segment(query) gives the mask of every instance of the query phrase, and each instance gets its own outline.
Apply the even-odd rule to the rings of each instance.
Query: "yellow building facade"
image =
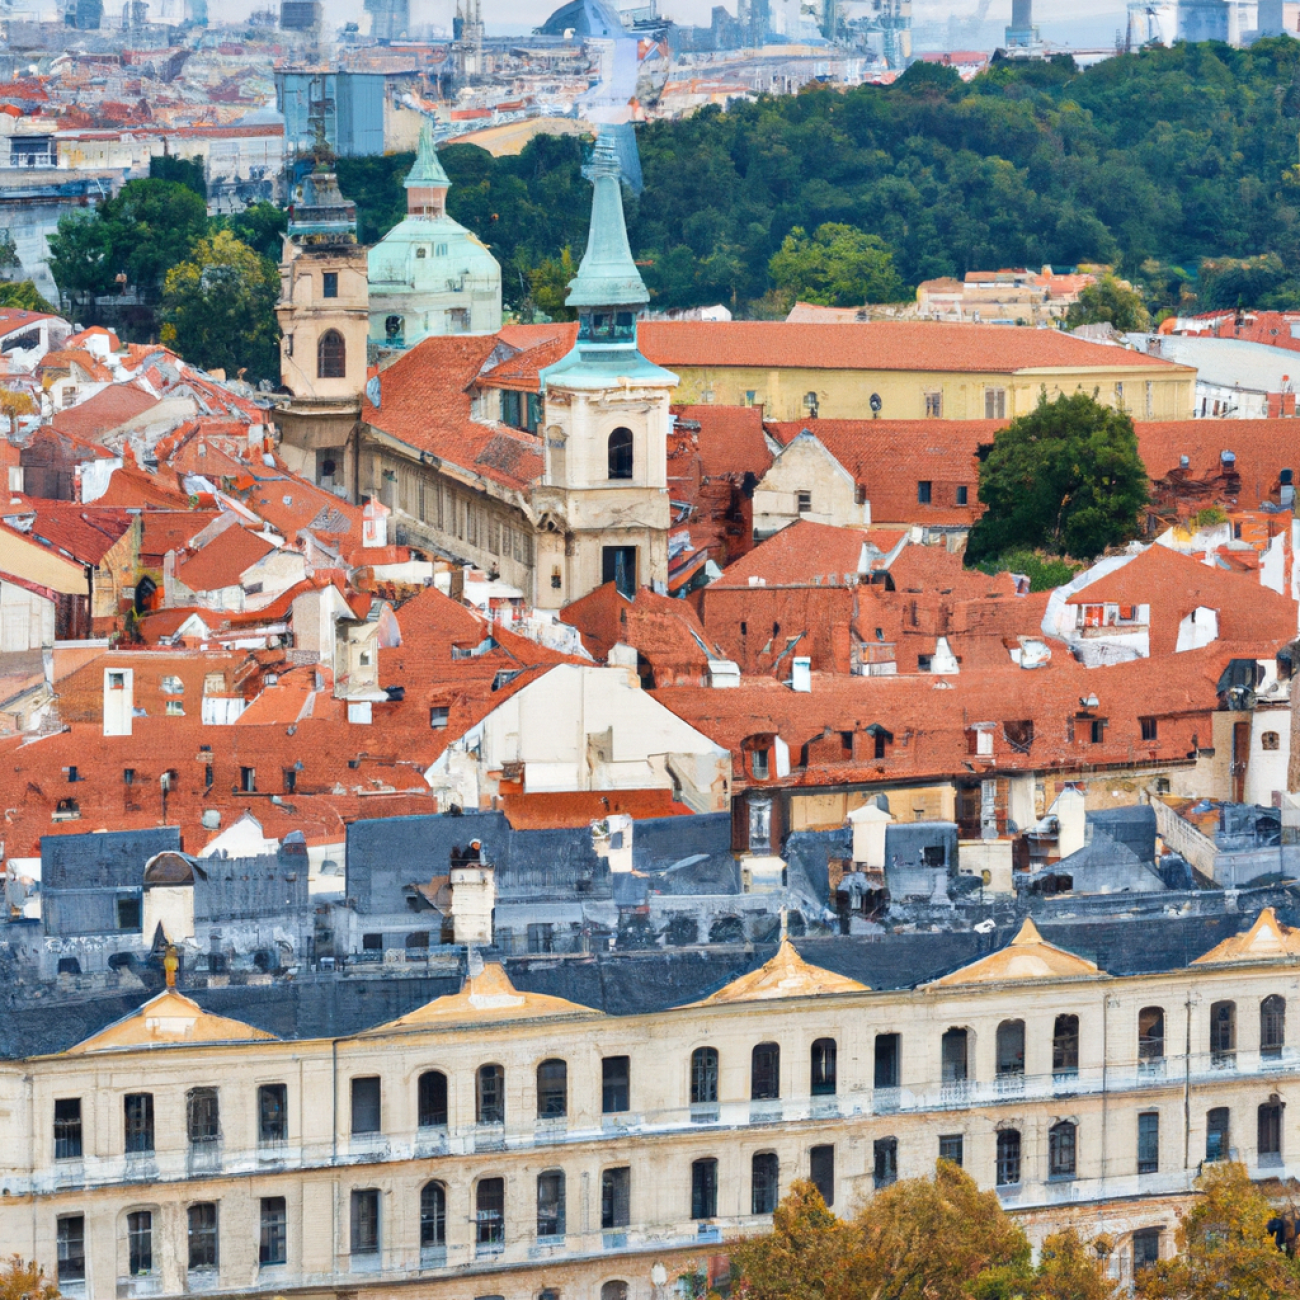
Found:
[[[1172,1253],[1176,1217],[1206,1160],[1238,1158],[1256,1178],[1284,1178],[1300,1168],[1295,1033],[1300,937],[1265,910],[1248,932],[1228,938],[1186,968],[1120,978],[1043,939],[1029,922],[1010,944],[915,988],[881,992],[804,960],[787,941],[769,961],[694,1004],[620,1017],[512,984],[501,967],[474,963],[462,988],[383,1025],[344,1037],[288,1041],[207,1011],[173,988],[67,1052],[0,1064],[0,1098],[8,1138],[0,1155],[0,1237],[9,1249],[58,1269],[63,1296],[99,1300],[190,1294],[386,1297],[415,1286],[428,1300],[532,1300],[549,1290],[564,1300],[651,1300],[656,1264],[670,1277],[739,1236],[769,1229],[772,1206],[796,1178],[812,1176],[842,1216],[895,1178],[928,1175],[942,1150],[1023,1220],[1034,1239],[1065,1223],[1113,1235],[1116,1280],[1130,1279],[1135,1262]]]

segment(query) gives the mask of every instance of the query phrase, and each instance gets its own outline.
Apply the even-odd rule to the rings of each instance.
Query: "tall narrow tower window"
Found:
[[[624,480],[633,478],[633,435],[630,429],[623,427],[615,429],[608,437],[608,477],[612,480],[618,479]]]
[[[318,343],[318,378],[344,378],[346,374],[346,346],[342,335],[336,330],[331,329],[322,334]]]

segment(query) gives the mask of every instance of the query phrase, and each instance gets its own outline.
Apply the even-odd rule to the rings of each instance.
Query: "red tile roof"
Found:
[[[628,815],[638,820],[691,814],[691,809],[673,800],[671,791],[664,789],[593,791],[535,794],[508,794],[502,800],[504,814],[514,830],[579,828],[614,814]]]
[[[1111,603],[1150,606],[1150,653],[1153,658],[1174,654],[1181,620],[1199,606],[1218,610],[1220,641],[1285,641],[1295,638],[1297,629],[1297,602],[1259,585],[1258,576],[1212,566],[1161,545],[1154,545],[1118,569],[1072,594],[1067,603],[1075,605]]]
[[[163,558],[168,551],[180,549],[188,545],[195,536],[221,515],[221,511],[149,510],[142,515],[141,559],[143,563],[160,566]]]
[[[180,562],[176,570],[176,579],[191,591],[201,592],[239,585],[241,576],[257,562],[277,549],[249,529],[233,525],[211,540],[196,553]]]
[[[495,336],[432,337],[414,347],[380,375],[381,401],[379,409],[363,400],[362,418],[376,429],[417,450],[429,452],[461,468],[515,489],[524,488],[543,473],[544,464],[540,438],[502,426],[482,425],[470,420],[470,388],[501,344]]]
[[[751,587],[751,579],[761,580],[763,585],[846,585],[846,576],[853,575],[847,581],[856,584],[864,546],[868,539],[866,530],[825,525],[804,520],[798,520],[760,544],[726,570],[713,586],[720,588]]]
[[[1125,349],[1088,342],[1060,331],[992,325],[915,321],[889,321],[848,324],[807,324],[795,322],[732,322],[643,322],[638,328],[639,347],[646,357],[660,366],[836,369],[915,371],[1007,374],[1023,370],[1149,368],[1192,373],[1190,369]]]
[[[86,440],[96,439],[158,405],[160,400],[132,384],[112,384],[79,405],[56,413],[51,422],[56,429]]]
[[[24,529],[27,535],[83,564],[96,565],[133,525],[135,516],[125,510],[23,497],[23,505],[12,509],[12,515],[18,517],[35,517],[30,526]]]
[[[1215,477],[1221,473],[1221,455],[1226,449],[1236,456],[1235,470],[1241,480],[1240,503],[1243,508],[1252,509],[1268,498],[1277,486],[1281,469],[1288,468],[1300,480],[1300,427],[1294,418],[1276,419],[1228,420],[1198,419],[1182,421],[1136,423],[1139,450],[1150,476],[1154,481],[1179,470],[1181,456],[1188,456],[1187,476],[1200,479]]]

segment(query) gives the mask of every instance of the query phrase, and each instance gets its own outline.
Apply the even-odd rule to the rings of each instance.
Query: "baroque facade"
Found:
[[[213,1293],[383,1296],[416,1281],[426,1297],[559,1295],[564,1300],[649,1300],[653,1285],[738,1235],[762,1230],[793,1179],[810,1175],[841,1215],[896,1178],[927,1174],[938,1156],[956,1160],[1039,1237],[1065,1223],[1116,1234],[1115,1276],[1171,1251],[1175,1218],[1206,1161],[1239,1158],[1257,1178],[1283,1178],[1296,1168],[1300,1134],[1285,1105],[1295,1079],[1295,973],[1300,937],[1265,909],[1247,931],[1228,935],[1188,964],[1148,960],[1144,972],[1120,978],[1046,939],[1027,921],[1011,942],[958,969],[885,991],[806,961],[785,938],[771,959],[700,1000],[617,1016],[543,990],[594,991],[579,960],[521,967],[518,988],[501,966],[471,957],[462,988],[348,1036],[288,1040],[207,1010],[172,987],[69,1049],[0,1066],[0,1102],[11,1118],[3,1159],[0,1236],[24,1256],[57,1261],[63,1295],[91,1299]],[[1183,920],[1175,947],[1206,949],[1214,928]],[[835,960],[835,945],[802,945]]]

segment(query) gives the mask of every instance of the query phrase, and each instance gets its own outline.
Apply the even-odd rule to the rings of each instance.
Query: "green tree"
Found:
[[[188,255],[192,242],[207,231],[206,202],[186,186],[173,181],[148,179],[128,182],[117,196],[105,200],[93,213],[75,213],[60,219],[56,233],[49,238],[51,272],[62,293],[74,299],[113,293],[119,273],[147,296],[157,296],[168,271]]]
[[[558,258],[546,258],[528,274],[529,292],[532,302],[536,309],[554,320],[576,320],[577,311],[564,304],[569,284],[576,275],[578,267],[569,248],[565,247]]]
[[[1244,1166],[1236,1162],[1214,1163],[1198,1182],[1201,1194],[1181,1219],[1177,1233],[1178,1256],[1145,1269],[1136,1277],[1136,1300],[1293,1300],[1300,1295],[1300,1268],[1278,1250],[1266,1226],[1274,1212],[1267,1199],[1252,1182]]]
[[[47,301],[39,292],[31,280],[0,282],[0,307],[11,308],[53,314],[58,314],[58,309]]]
[[[854,306],[866,303],[899,301],[904,295],[904,286],[894,266],[892,253],[882,239],[843,223],[824,223],[809,237],[801,227],[793,228],[769,263],[772,284],[795,299],[832,306]]]
[[[199,156],[188,159],[169,154],[150,158],[149,175],[151,179],[169,181],[184,185],[206,201],[207,197],[207,188],[203,158]]]
[[[288,212],[271,203],[259,201],[250,205],[239,213],[212,219],[209,224],[209,235],[224,228],[261,255],[278,264],[283,253],[283,237],[288,225]]]
[[[203,369],[223,369],[232,378],[245,371],[248,381],[278,380],[278,328],[274,312],[280,285],[277,268],[227,231],[219,231],[212,237],[196,241],[191,259],[177,265],[167,274],[163,303],[163,342]]]
[[[993,448],[980,467],[979,497],[987,509],[970,533],[967,550],[968,563],[974,564],[1016,549],[1040,550],[1048,554],[1090,559],[1137,534],[1141,512],[1148,500],[1148,482],[1129,414],[1101,405],[1089,394],[1077,393],[1048,401],[1044,393],[1034,411],[1014,421],[996,437]]]
[[[25,1262],[20,1255],[14,1254],[0,1268],[0,1300],[59,1300],[60,1293],[57,1284],[49,1279],[35,1261]]]
[[[1214,310],[1293,305],[1297,300],[1296,287],[1279,255],[1272,252],[1258,256],[1240,259],[1232,258],[1204,259],[1200,264],[1198,299],[1201,310]]]
[[[1109,323],[1119,332],[1146,331],[1150,326],[1150,317],[1140,293],[1108,272],[1094,284],[1085,286],[1080,293],[1079,301],[1071,305],[1067,314],[1066,323],[1071,329],[1084,324]]]
[[[1028,550],[1014,550],[1003,554],[993,560],[982,561],[975,565],[981,572],[992,574],[1007,572],[1023,575],[1029,578],[1031,592],[1049,591],[1066,584],[1082,569],[1082,565],[1057,556],[1047,556],[1039,552]]]

